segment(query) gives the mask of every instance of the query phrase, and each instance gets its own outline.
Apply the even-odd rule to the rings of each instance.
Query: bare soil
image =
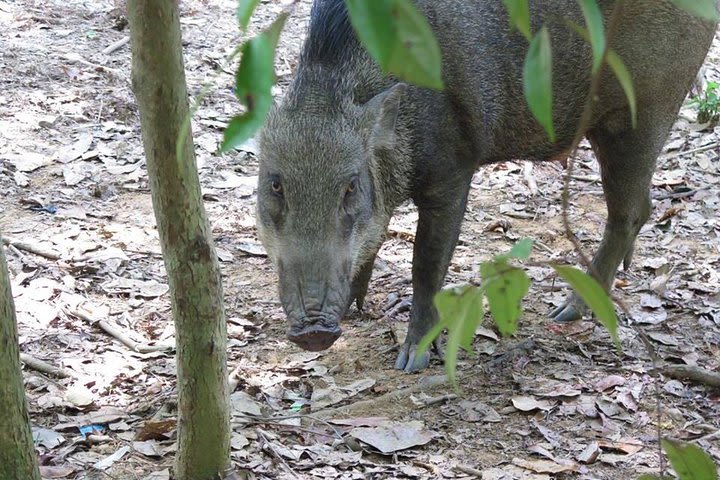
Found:
[[[387,394],[418,385],[444,372],[438,359],[422,374],[409,375],[393,370],[395,338],[402,340],[407,324],[415,209],[409,204],[399,209],[379,258],[363,313],[353,309],[343,326],[344,336],[329,350],[316,355],[300,351],[285,339],[285,319],[276,294],[276,277],[255,236],[254,195],[257,160],[253,143],[222,157],[213,155],[226,123],[240,109],[232,94],[232,65],[225,60],[241,39],[234,16],[235,2],[228,0],[188,0],[181,3],[188,86],[193,98],[208,84],[212,87],[193,120],[200,176],[223,270],[229,333],[229,370],[235,372],[233,466],[248,478],[370,478],[629,479],[661,469],[657,434],[695,441],[720,462],[720,395],[709,386],[663,375],[664,365],[686,365],[720,371],[720,166],[717,127],[697,124],[694,108],[683,108],[653,181],[654,214],[639,236],[633,268],[618,275],[615,292],[630,309],[621,326],[622,353],[617,353],[606,331],[589,318],[566,325],[551,324],[546,315],[566,294],[548,268],[528,267],[533,282],[517,336],[499,340],[489,319],[477,337],[474,356],[460,356],[460,392],[443,383],[389,400]],[[103,50],[128,35],[122,2],[66,0],[0,0],[0,229],[11,244],[6,248],[17,309],[22,352],[67,371],[75,378],[57,378],[24,365],[30,411],[46,478],[168,478],[175,449],[175,363],[171,351],[138,353],[104,331],[100,320],[120,330],[137,345],[173,345],[173,326],[144,163],[137,110],[130,88],[130,54],[128,44],[108,53]],[[560,205],[564,168],[560,163],[534,164],[507,162],[477,172],[460,241],[446,283],[476,281],[478,265],[525,236],[537,240],[532,260],[576,263],[576,255],[563,233]],[[590,253],[601,240],[605,211],[597,167],[588,147],[579,151],[569,216],[582,245]],[[277,63],[280,96],[291,78],[306,27],[310,0],[300,1],[283,35]],[[269,23],[285,5],[263,0],[251,27],[251,35]],[[704,68],[705,80],[719,80],[717,41]],[[249,420],[242,412],[302,416],[281,421]],[[385,455],[362,434],[369,431],[394,445]],[[349,410],[323,413],[322,405],[356,405]],[[399,450],[402,431],[410,431],[410,448]],[[105,465],[95,463],[117,452],[119,458]]]

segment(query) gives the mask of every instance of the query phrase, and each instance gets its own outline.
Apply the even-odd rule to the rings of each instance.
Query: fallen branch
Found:
[[[20,353],[20,360],[28,367],[36,371],[52,376],[60,378],[78,378],[73,372],[67,370],[50,364],[25,353]]]
[[[689,191],[677,192],[660,195],[653,197],[653,200],[677,199],[678,199],[692,196],[700,191],[707,189],[707,187],[702,187],[702,188],[687,190]]]
[[[130,36],[126,36],[121,39],[113,43],[107,47],[102,51],[102,54],[107,55],[111,54],[118,50],[130,42]]]
[[[76,317],[93,325],[97,325],[105,332],[132,350],[139,353],[147,353],[170,350],[174,347],[170,345],[150,345],[146,343],[141,343],[136,341],[131,338],[115,324],[104,320],[97,320],[86,314],[80,311],[75,310],[63,309],[66,314]]]
[[[40,246],[29,243],[16,240],[9,237],[1,237],[3,244],[11,246],[19,250],[25,251],[51,260],[57,260],[61,258],[60,253],[52,250],[46,249]]]
[[[672,366],[666,366],[661,369],[661,373],[669,377],[681,380],[689,380],[716,388],[720,388],[720,373],[708,370],[701,367],[682,365],[674,365]]]
[[[458,464],[454,466],[454,469],[458,471],[466,474],[475,476],[481,478],[483,477],[483,472],[474,468],[467,466]]]
[[[670,159],[684,155],[690,155],[707,151],[716,148],[720,148],[720,142],[714,142],[710,144],[700,147],[686,151],[678,151],[674,152],[661,156],[659,160],[663,161],[669,159]]]

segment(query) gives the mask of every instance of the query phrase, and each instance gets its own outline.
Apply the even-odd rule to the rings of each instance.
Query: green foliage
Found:
[[[718,480],[717,468],[710,456],[697,446],[690,444],[664,439],[662,445],[674,469],[681,480]]]
[[[443,89],[441,66],[441,52],[427,20],[415,7],[411,0],[346,0],[351,22],[360,39],[371,55],[385,72],[391,73],[399,78],[423,87]]]
[[[492,260],[480,264],[481,287],[477,287],[469,285],[443,290],[436,295],[435,303],[439,316],[439,321],[417,346],[420,352],[425,351],[444,329],[448,331],[448,337],[445,352],[445,366],[449,379],[456,385],[457,355],[462,348],[470,352],[477,328],[484,317],[483,299],[487,300],[490,312],[498,329],[503,336],[513,335],[517,330],[522,311],[521,303],[529,290],[531,280],[523,269],[510,263],[513,260],[524,260],[530,257],[533,242],[528,239],[522,239],[515,244],[508,253],[495,256]],[[620,348],[618,333],[618,320],[611,300],[606,292],[592,277],[573,267],[548,264],[573,288],[608,330],[616,346]]]
[[[699,123],[704,123],[713,121],[716,122],[720,119],[720,96],[718,92],[718,83],[714,82],[708,82],[705,90],[701,95],[695,96],[691,99],[690,104],[696,107],[698,112],[697,118]]]
[[[481,264],[480,269],[485,294],[487,298],[491,314],[501,334],[505,336],[512,335],[517,329],[519,319],[522,313],[521,301],[528,292],[531,282],[528,276],[522,269],[511,266],[503,259],[496,257],[494,261]]]
[[[445,366],[448,377],[452,384],[457,387],[456,367],[458,354],[461,347],[470,353],[476,329],[480,324],[484,316],[483,299],[483,289],[467,285],[462,287],[442,290],[435,297],[434,302],[439,314],[439,321],[433,328],[421,341],[418,346],[419,353],[423,353],[444,329],[448,329],[447,341],[445,347]]]
[[[550,39],[548,28],[544,27],[532,38],[524,65],[523,74],[524,94],[533,115],[544,128],[553,143],[556,139],[552,115],[552,57]]]
[[[601,285],[591,276],[574,267],[557,265],[553,265],[554,270],[573,288],[606,328],[610,333],[613,340],[618,349],[620,349],[620,344],[618,334],[618,319],[612,302],[608,295]]]
[[[700,448],[692,444],[684,443],[666,439],[662,439],[662,445],[668,457],[673,468],[676,472],[680,480],[718,480],[717,467],[710,456]],[[652,475],[646,474],[641,476],[638,480],[668,480],[675,477]]]
[[[248,24],[251,17],[260,0],[238,0],[238,6],[236,12],[237,19],[241,29],[243,30],[247,29]]]
[[[225,131],[221,151],[227,151],[243,143],[251,137],[263,123],[272,105],[272,98],[271,89],[275,82],[275,76],[273,63],[275,50],[283,27],[289,14],[283,12],[267,30],[244,44],[242,48],[242,57],[240,66],[236,74],[235,94],[239,100],[247,109],[243,115],[233,117]]]
[[[630,109],[632,125],[634,129],[637,124],[637,105],[634,87],[630,74],[622,59],[618,56],[614,50],[608,50],[606,57],[606,61],[613,71],[625,93]]]
[[[514,27],[530,41],[532,37],[530,22],[530,16],[528,0],[503,0],[503,3],[507,9],[510,23],[510,25]]]
[[[606,45],[605,33],[603,23],[603,15],[598,5],[595,0],[578,0],[580,4],[585,20],[589,34],[589,38],[593,53],[593,62],[592,73],[596,74],[599,70],[602,64],[605,53]]]
[[[487,299],[491,313],[500,332],[505,336],[513,335],[517,329],[518,321],[522,313],[521,302],[530,287],[530,279],[522,269],[509,264],[512,259],[525,259],[529,257],[532,247],[532,240],[524,239],[517,242],[507,254],[498,255],[491,260],[480,265],[480,271],[483,282],[481,287],[467,285],[461,287],[443,290],[437,294],[434,301],[439,315],[439,321],[417,346],[420,352],[425,351],[444,329],[448,331],[447,342],[445,349],[445,367],[449,379],[457,386],[456,375],[457,357],[461,347],[472,354],[472,345],[477,327],[481,324],[484,316],[483,298]]]
[[[676,6],[696,16],[712,21],[718,21],[719,17],[716,7],[715,0],[671,0]]]

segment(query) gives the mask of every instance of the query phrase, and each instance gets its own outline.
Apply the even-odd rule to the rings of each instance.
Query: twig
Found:
[[[39,372],[52,376],[60,378],[77,378],[77,376],[71,371],[58,367],[52,365],[46,362],[24,353],[20,353],[20,360],[28,367]]]
[[[431,398],[421,402],[423,406],[427,407],[448,401],[453,400],[459,397],[455,394],[445,394],[440,396]]]
[[[716,431],[708,434],[698,438],[696,441],[708,441],[720,438],[720,429]]]
[[[103,51],[102,49],[102,54],[106,55],[110,55],[124,46],[130,42],[130,36],[126,36],[121,39],[113,43],[107,47]]]
[[[170,345],[150,345],[146,343],[141,343],[132,339],[115,324],[104,320],[98,320],[80,311],[64,308],[63,311],[67,314],[73,316],[89,323],[92,325],[96,325],[108,334],[119,341],[133,351],[140,353],[147,353],[170,350],[174,347]]]
[[[659,370],[663,374],[669,377],[682,380],[686,379],[712,387],[716,388],[720,388],[720,373],[708,370],[701,367],[685,365],[668,365]]]
[[[576,175],[572,175],[569,177],[573,180],[581,181],[591,183],[596,183],[601,181],[601,178],[593,175],[589,176]]]
[[[533,163],[528,161],[525,164],[523,168],[523,175],[524,179],[527,184],[529,189],[532,196],[536,196],[538,192],[538,187],[533,175]]]
[[[8,237],[2,237],[2,243],[8,245],[12,246],[18,249],[52,260],[57,260],[61,258],[61,254],[55,251],[46,249],[42,247],[28,243],[19,241],[15,239]]]
[[[660,157],[662,161],[674,158],[679,156],[686,155],[690,155],[703,152],[710,150],[714,148],[720,148],[720,142],[714,142],[710,144],[700,147],[686,151],[680,151],[669,153],[665,155]]]
[[[474,468],[465,465],[461,465],[459,464],[454,466],[454,469],[466,474],[475,476],[481,478],[483,477],[483,472]]]
[[[653,197],[653,201],[654,200],[677,199],[691,196],[703,190],[707,190],[707,187],[700,187],[702,188],[693,189],[688,191],[671,193],[660,195]]]
[[[256,432],[263,440],[264,444],[274,457],[280,461],[283,466],[287,469],[287,471],[297,478],[297,474],[289,465],[282,456],[276,450],[273,444],[269,440],[263,430],[259,428],[255,428]]]

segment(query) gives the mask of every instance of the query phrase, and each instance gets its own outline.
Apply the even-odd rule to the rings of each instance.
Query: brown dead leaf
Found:
[[[638,440],[630,438],[622,438],[616,441],[602,439],[598,441],[598,446],[601,448],[606,450],[617,451],[627,454],[633,454],[638,452],[644,448],[644,445]]]
[[[580,453],[578,454],[576,458],[579,462],[587,464],[594,463],[597,459],[601,452],[600,447],[598,442],[593,442],[588,444],[586,448]]]
[[[625,384],[625,378],[619,375],[610,375],[603,378],[596,382],[594,386],[595,390],[601,392],[607,390],[616,386],[620,386]]]
[[[554,474],[566,472],[575,472],[579,470],[579,466],[571,461],[567,464],[560,464],[552,460],[534,459],[522,459],[515,457],[512,461],[513,464],[536,473],[545,473]]]
[[[160,420],[149,420],[144,423],[140,431],[138,431],[136,437],[138,441],[157,440],[165,440],[170,438],[171,434],[175,429],[177,425],[177,420],[173,418],[172,419]]]
[[[39,467],[42,479],[54,479],[65,478],[69,476],[75,472],[75,470],[68,466],[53,466],[43,465]]]
[[[387,425],[376,427],[359,427],[353,428],[350,432],[351,436],[365,443],[374,447],[382,453],[387,454],[426,444],[436,437],[436,433],[425,429],[422,421],[411,421],[406,423],[395,422]]]
[[[514,407],[519,410],[525,412],[530,412],[536,410],[548,411],[552,409],[555,403],[549,401],[543,400],[538,400],[532,397],[528,396],[514,396],[511,400]]]

